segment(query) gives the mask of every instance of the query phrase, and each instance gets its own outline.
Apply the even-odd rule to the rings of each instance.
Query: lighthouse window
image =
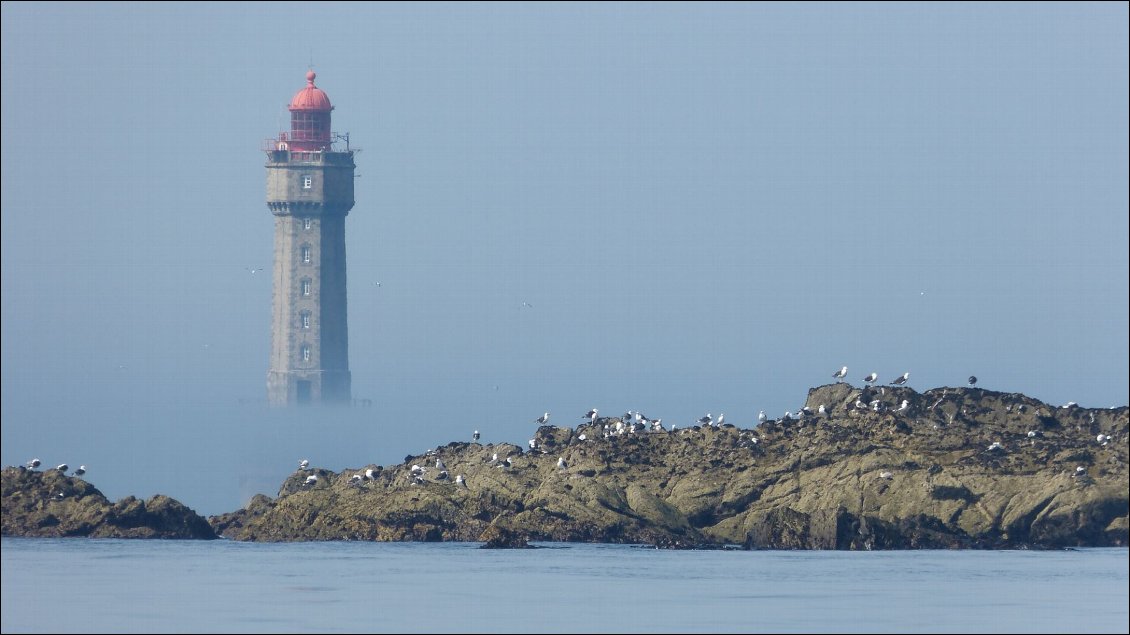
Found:
[[[312,180],[313,180],[311,175],[305,175],[301,178],[303,178],[303,189],[312,189]]]
[[[302,357],[303,361],[310,361],[311,355],[311,351],[309,345],[304,344],[301,349]]]
[[[304,229],[311,229],[312,225],[312,218],[307,217],[303,219]]]
[[[309,329],[311,325],[311,316],[310,312],[303,312],[301,315],[302,328]]]
[[[301,281],[302,295],[305,296],[310,296],[312,284],[310,279],[304,279]]]
[[[307,245],[303,245],[301,248],[301,257],[303,263],[310,263],[312,260],[312,251],[311,247]]]

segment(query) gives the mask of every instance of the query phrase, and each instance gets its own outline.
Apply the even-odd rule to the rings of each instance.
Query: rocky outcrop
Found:
[[[1075,546],[1126,546],[1128,542],[1128,408],[1092,409],[1050,406],[1019,394],[970,389],[855,388],[845,383],[811,389],[804,414],[789,420],[771,420],[752,429],[705,426],[668,431],[607,434],[603,425],[572,428],[542,427],[535,434],[537,451],[506,444],[451,443],[391,467],[375,467],[374,479],[364,478],[365,468],[337,473],[325,470],[295,472],[282,486],[277,498],[257,497],[246,509],[210,519],[217,532],[239,540],[477,541],[500,516],[506,519],[505,529],[530,540],[639,543],[687,548],[726,544],[753,549],[1044,548]],[[616,419],[601,420],[615,430]],[[310,473],[320,477],[307,486]]]
[[[213,539],[217,537],[207,520],[179,502],[166,496],[157,495],[145,501],[129,496],[115,503],[111,502],[94,486],[81,479],[67,476],[59,470],[35,471],[22,468],[8,467],[2,471],[2,530],[3,536],[49,537],[144,538]]]

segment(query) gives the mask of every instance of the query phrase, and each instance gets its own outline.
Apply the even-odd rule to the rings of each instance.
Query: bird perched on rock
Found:
[[[72,475],[80,477],[84,475],[86,471],[85,465],[81,465],[73,471]]]
[[[905,372],[905,373],[891,382],[892,384],[897,385],[904,385],[907,381],[909,376],[909,372]]]
[[[65,473],[66,471],[69,467],[66,463],[62,463],[56,467],[57,470],[61,472]]]
[[[837,383],[840,383],[846,375],[848,368],[847,366],[843,366],[840,370],[833,374],[833,378],[837,379]]]
[[[315,474],[310,474],[305,480],[304,485],[309,486],[315,484],[318,480],[318,476]]]
[[[558,469],[566,469],[567,467],[567,463],[563,457],[559,457],[557,464]]]
[[[299,468],[303,470],[308,469],[310,464],[309,460],[305,459],[304,459],[299,462]]]
[[[765,423],[768,419],[767,415],[765,414],[763,410],[761,410],[760,412],[759,410],[758,420],[761,424]]]
[[[877,379],[877,372],[872,372],[864,378],[864,382],[870,385],[874,383]]]
[[[458,486],[466,487],[466,483],[463,474],[458,474],[455,480],[455,484]]]
[[[548,421],[549,417],[550,416],[548,412],[545,412],[542,416],[536,419],[535,422],[536,423],[540,425],[544,424]]]
[[[26,465],[28,469],[34,469],[38,468],[41,464],[41,460],[38,458],[34,458],[28,461]]]
[[[477,429],[473,433],[473,441],[477,442],[480,438],[480,433]]]
[[[976,376],[971,375],[968,379],[968,385],[973,388],[976,384],[978,380]]]

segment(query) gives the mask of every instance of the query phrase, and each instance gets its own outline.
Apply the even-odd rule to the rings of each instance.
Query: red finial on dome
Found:
[[[317,75],[313,70],[309,70],[306,74],[307,85],[294,96],[289,106],[289,110],[294,111],[298,110],[309,111],[328,111],[332,110],[332,106],[328,97],[325,92],[315,86],[314,81]]]

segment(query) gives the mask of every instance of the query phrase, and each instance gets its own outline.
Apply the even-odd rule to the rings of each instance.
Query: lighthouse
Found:
[[[331,133],[331,115],[333,108],[327,94],[315,85],[315,72],[306,73],[306,86],[297,92],[289,104],[291,128],[265,143],[267,179],[266,200],[274,219],[274,238],[271,346],[267,380],[268,403],[274,407],[316,403],[343,404],[351,402],[351,377],[348,360],[345,219],[354,204],[354,158],[348,144],[348,135]]]

